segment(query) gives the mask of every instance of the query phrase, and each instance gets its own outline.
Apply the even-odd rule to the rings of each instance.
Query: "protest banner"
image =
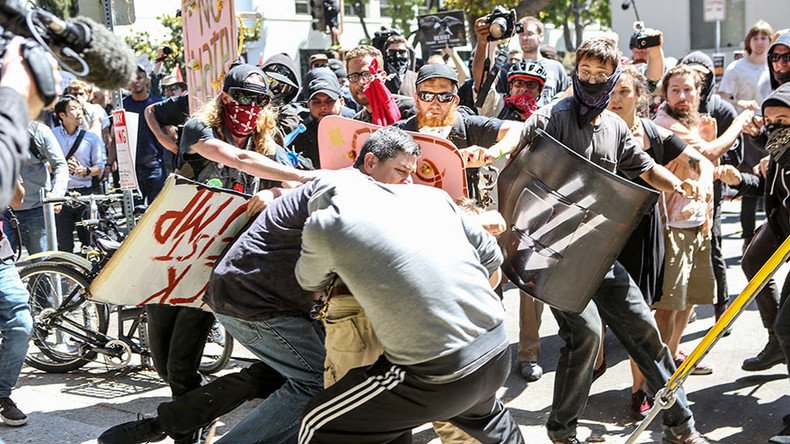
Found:
[[[117,159],[120,185],[122,190],[134,190],[139,187],[136,175],[135,165],[139,119],[139,115],[122,109],[113,111],[113,128],[116,144]]]
[[[431,15],[418,16],[419,31],[423,42],[430,50],[440,50],[446,47],[454,47],[465,46],[467,43],[465,24],[464,12],[460,10],[430,14]]]
[[[247,196],[228,190],[209,187],[172,174],[167,180],[163,189],[127,238],[92,283],[90,288],[93,300],[120,305],[164,304],[196,307],[207,309],[202,302],[202,297],[207,287],[209,277],[215,263],[228,244],[232,243],[249,219],[245,212],[247,205]]]
[[[185,0],[182,4],[182,12],[186,69],[189,94],[190,111],[194,112],[207,102],[213,99],[221,90],[223,79],[233,61],[237,58],[238,50],[236,20],[233,0]]]
[[[466,175],[461,155],[455,146],[448,140],[425,134],[409,132],[413,139],[420,145],[421,153],[417,163],[417,170],[414,176],[414,183],[431,186],[443,189],[454,199],[466,197],[467,193]],[[367,137],[381,127],[367,123],[332,115],[322,118],[318,131],[319,156],[322,168],[332,170],[352,166]]]

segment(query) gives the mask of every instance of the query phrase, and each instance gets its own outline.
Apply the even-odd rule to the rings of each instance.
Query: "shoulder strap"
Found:
[[[655,123],[651,120],[642,118],[642,123],[649,140],[653,149],[655,161],[664,166],[664,152],[663,141],[659,134]]]
[[[65,158],[68,161],[75,153],[79,147],[84,137],[86,132],[84,129],[80,129],[78,135],[76,139]]]
[[[38,125],[41,125],[41,123],[36,121],[32,121],[30,126],[28,130],[29,140],[29,149],[31,153],[37,160],[42,161],[44,160],[43,156],[36,142],[35,136],[38,129]]]

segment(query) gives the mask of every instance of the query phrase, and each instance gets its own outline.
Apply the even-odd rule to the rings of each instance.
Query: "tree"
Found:
[[[566,48],[569,52],[576,50],[583,40],[583,33],[586,27],[596,23],[609,27],[611,26],[611,13],[609,0],[551,0],[547,7],[542,10],[538,16],[544,23],[549,23],[563,30],[563,36]]]
[[[387,14],[392,18],[392,28],[401,30],[404,36],[407,38],[412,34],[411,23],[416,17],[416,11],[418,6],[424,4],[424,0],[390,0],[387,10]]]
[[[76,16],[78,13],[79,6],[77,0],[39,0],[36,2],[38,7],[59,17],[64,18],[70,18]]]
[[[517,17],[532,16],[537,16],[540,11],[552,0],[522,0],[518,1],[508,0],[445,0],[445,8],[448,10],[455,10],[459,9],[464,10],[470,32],[471,39],[474,39],[474,24],[477,19],[490,13],[496,5],[501,5],[507,8],[512,8],[516,10]]]

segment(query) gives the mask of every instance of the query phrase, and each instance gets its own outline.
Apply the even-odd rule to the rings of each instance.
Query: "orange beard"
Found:
[[[449,110],[447,114],[443,116],[435,116],[427,117],[418,110],[417,115],[418,128],[427,127],[441,127],[453,125],[457,119],[457,105],[453,105]]]

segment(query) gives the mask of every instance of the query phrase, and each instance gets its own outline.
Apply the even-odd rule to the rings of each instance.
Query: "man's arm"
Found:
[[[513,152],[518,146],[520,141],[523,124],[515,121],[503,121],[501,126],[497,135],[497,142],[489,148],[487,150],[487,155],[498,159]]]
[[[663,40],[663,35],[659,30],[658,35],[660,36],[659,45],[647,49],[647,64],[645,74],[648,80],[654,82],[659,82],[662,78],[664,74],[664,63]]]
[[[162,146],[172,153],[174,154],[178,154],[178,147],[175,140],[170,135],[165,133],[162,129],[154,114],[154,108],[159,104],[152,104],[147,106],[144,112],[145,119],[151,131]]]
[[[481,17],[476,20],[475,25],[475,32],[477,40],[473,58],[472,71],[472,75],[474,83],[473,92],[478,93],[484,80],[484,67],[488,49],[488,43],[487,38],[489,34],[489,26],[485,21],[485,17]]]
[[[37,130],[43,141],[42,147],[43,147],[42,153],[52,168],[54,176],[50,192],[52,197],[60,197],[64,196],[67,190],[69,175],[67,162],[57,140],[51,130],[46,125],[40,124]]]
[[[307,291],[318,291],[326,289],[336,276],[334,269],[331,252],[324,241],[326,234],[323,230],[320,221],[326,211],[333,211],[330,209],[315,211],[305,224],[302,236],[302,250],[295,268],[295,275],[298,283]]]
[[[311,180],[316,177],[316,172],[297,170],[291,167],[283,165],[261,154],[254,151],[240,149],[218,139],[208,139],[199,141],[190,147],[190,151],[194,152],[205,158],[242,171],[248,174],[265,179],[277,181],[298,181],[303,183]]]
[[[657,190],[665,192],[674,192],[690,199],[707,201],[710,196],[710,191],[702,188],[697,181],[689,179],[682,181],[661,165],[654,164],[652,168],[646,171],[639,176],[641,178]]]

